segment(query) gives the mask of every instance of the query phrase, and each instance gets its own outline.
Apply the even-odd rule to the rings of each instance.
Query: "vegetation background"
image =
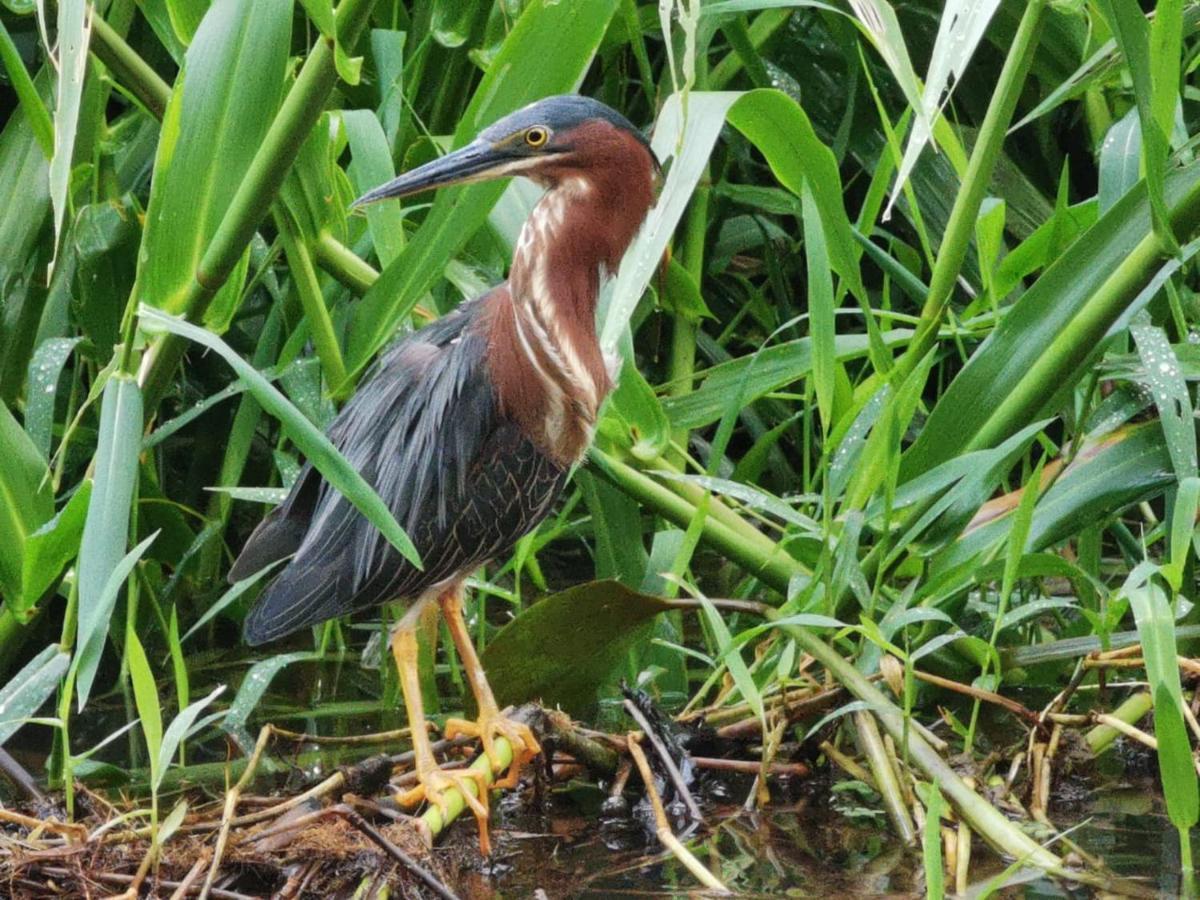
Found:
[[[1182,0],[933,1],[630,0],[341,0],[108,0],[0,0],[0,652],[0,736],[42,745],[52,785],[125,783],[151,796],[184,765],[224,758],[222,731],[248,751],[253,723],[294,719],[323,734],[394,724],[398,687],[378,653],[379,619],[336,623],[256,654],[239,645],[240,621],[260,582],[224,584],[230,557],[310,458],[401,547],[406,540],[383,506],[319,435],[374,354],[391,339],[503,278],[515,235],[536,194],[525,184],[473,186],[349,215],[349,200],[535,98],[576,90],[605,101],[651,132],[667,173],[660,202],[607,298],[600,330],[626,361],[591,454],[553,517],[475,580],[469,615],[503,698],[541,697],[597,722],[620,723],[616,684],[623,676],[670,709],[728,707],[776,724],[783,690],[840,683],[848,692],[823,728],[865,756],[899,837],[921,839],[907,808],[942,809],[942,794],[964,824],[1014,858],[1055,871],[1064,864],[972,790],[942,759],[1024,742],[1029,722],[1011,719],[1003,742],[979,733],[979,698],[1071,686],[1055,715],[1112,709],[1130,726],[1151,711],[1169,816],[1182,835],[1176,869],[1191,870],[1189,830],[1197,821],[1194,730],[1175,659],[1196,637],[1197,470],[1194,395],[1200,368],[1195,252],[1200,248],[1200,168],[1196,161],[1200,5]],[[461,709],[463,687],[452,665],[429,669],[432,709]],[[903,800],[872,750],[896,744],[920,796]],[[1084,655],[1136,644],[1142,668],[1103,675]],[[953,691],[928,685],[928,674],[975,694],[940,715],[943,747],[923,735]],[[923,833],[932,892],[942,861],[936,813]],[[811,720],[788,724],[793,740],[811,735]]]

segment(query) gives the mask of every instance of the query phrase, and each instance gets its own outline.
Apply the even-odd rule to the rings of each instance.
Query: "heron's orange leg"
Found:
[[[396,630],[392,636],[391,647],[397,664],[411,732],[418,784],[397,799],[400,804],[407,807],[426,801],[438,807],[445,819],[448,813],[448,803],[444,792],[450,788],[457,788],[478,822],[480,837],[481,851],[485,856],[490,855],[490,842],[488,834],[488,786],[484,772],[465,770],[444,770],[439,767],[433,753],[424,715],[418,664],[418,647],[415,631],[407,626]],[[478,797],[468,789],[468,783],[474,781]]]
[[[459,654],[463,668],[472,689],[478,710],[478,719],[473,722],[462,719],[448,719],[445,732],[448,738],[464,735],[480,738],[483,748],[494,771],[501,769],[494,747],[495,738],[501,736],[507,739],[512,747],[513,759],[506,776],[493,786],[498,789],[512,788],[518,783],[522,767],[539,754],[541,748],[528,726],[507,718],[498,707],[464,620],[462,609],[462,589],[460,584],[439,597],[444,617]]]

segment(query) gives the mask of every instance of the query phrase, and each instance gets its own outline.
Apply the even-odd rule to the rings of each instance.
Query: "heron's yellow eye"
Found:
[[[545,145],[549,137],[547,129],[538,125],[527,130],[524,136],[526,144],[532,148],[537,149]]]

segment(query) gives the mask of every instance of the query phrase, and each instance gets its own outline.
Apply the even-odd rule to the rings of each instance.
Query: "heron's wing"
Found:
[[[228,574],[228,581],[232,583],[245,579],[267,566],[292,555],[297,551],[307,532],[320,487],[320,475],[309,465],[305,465],[285,501],[270,511],[254,530]]]
[[[473,302],[389,349],[331,426],[329,437],[361,475],[372,484],[420,550],[444,530],[461,507],[473,465],[499,423],[492,386],[485,368],[486,337],[469,326],[478,307]],[[295,551],[292,562],[264,592],[246,621],[245,636],[250,643],[266,642],[301,627],[396,597],[410,595],[436,573],[409,566],[350,502],[320,478],[311,503],[303,493],[311,489],[306,476],[295,488],[276,520],[259,527],[242,555],[251,563]]]

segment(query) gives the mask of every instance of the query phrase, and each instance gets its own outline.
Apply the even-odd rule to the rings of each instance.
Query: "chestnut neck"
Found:
[[[578,460],[590,442],[598,410],[612,384],[596,334],[595,312],[603,277],[613,275],[653,201],[652,169],[646,164],[645,175],[630,175],[629,150],[564,171],[542,173],[549,187],[524,225],[517,244],[505,295],[507,310],[493,315],[492,356],[499,403],[543,452],[565,466]]]

